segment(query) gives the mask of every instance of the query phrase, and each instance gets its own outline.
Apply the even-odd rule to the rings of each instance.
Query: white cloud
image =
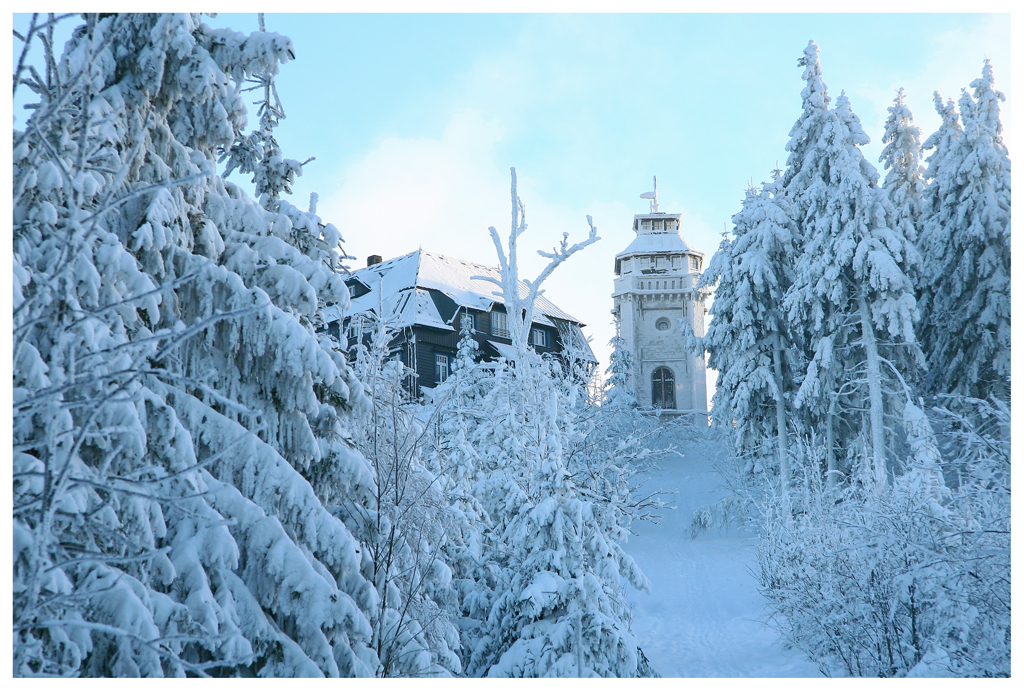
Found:
[[[440,138],[403,139],[392,137],[384,139],[377,148],[344,170],[334,193],[319,203],[319,214],[332,220],[344,234],[346,250],[358,258],[352,268],[364,265],[366,256],[376,253],[388,258],[414,251],[421,245],[434,251],[480,261],[493,254],[485,228],[499,220],[495,212],[508,197],[506,177],[492,163],[491,149],[502,138],[504,130],[500,122],[485,119],[479,112],[461,111],[453,115]]]
[[[507,239],[511,220],[510,179],[508,167],[493,160],[492,150],[505,134],[501,122],[486,119],[477,111],[458,111],[451,118],[440,138],[384,139],[377,148],[344,170],[334,194],[321,200],[317,213],[335,223],[344,234],[346,251],[357,257],[352,268],[364,266],[366,256],[379,253],[386,259],[423,249],[496,266],[496,253],[486,228],[495,226],[503,240]],[[566,261],[545,283],[547,297],[588,325],[586,332],[593,336],[593,347],[602,363],[607,363],[607,343],[612,335],[610,315],[614,255],[631,241],[632,210],[620,202],[593,202],[581,210],[541,198],[536,180],[527,171],[517,170],[519,194],[526,207],[529,229],[520,239],[521,278],[534,278],[548,262],[535,252],[540,249],[549,251],[561,240],[562,232],[569,232],[570,244],[584,239],[589,231],[585,216],[592,214],[603,240]]]

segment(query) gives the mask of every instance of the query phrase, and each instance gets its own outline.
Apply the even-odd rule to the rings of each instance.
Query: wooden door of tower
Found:
[[[669,367],[659,367],[652,373],[652,405],[655,408],[668,409],[676,409],[674,375]]]

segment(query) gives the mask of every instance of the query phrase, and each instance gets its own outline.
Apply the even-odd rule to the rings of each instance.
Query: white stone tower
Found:
[[[665,412],[707,412],[706,374],[704,360],[686,349],[686,340],[681,334],[681,320],[690,325],[697,336],[704,336],[704,304],[695,297],[694,290],[702,270],[704,254],[691,247],[679,234],[681,214],[672,214],[658,211],[656,177],[655,190],[640,196],[650,200],[650,213],[634,215],[633,230],[638,234],[630,245],[615,257],[614,302],[613,313],[619,321],[619,334],[633,355],[634,367],[632,382],[639,404],[644,408],[661,409]]]

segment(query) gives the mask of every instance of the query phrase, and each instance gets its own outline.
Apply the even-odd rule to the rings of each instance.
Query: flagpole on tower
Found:
[[[647,192],[640,195],[640,198],[650,200],[650,213],[655,213],[659,211],[659,207],[657,199],[657,177],[653,175],[654,185],[654,190],[651,192]]]

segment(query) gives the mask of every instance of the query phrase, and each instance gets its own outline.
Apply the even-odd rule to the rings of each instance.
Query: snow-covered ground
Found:
[[[756,565],[756,538],[752,533],[735,529],[691,539],[687,528],[692,510],[714,501],[724,494],[717,488],[719,481],[706,458],[677,444],[684,457],[669,455],[647,481],[647,488],[680,491],[669,499],[677,509],[666,511],[660,524],[640,523],[633,525],[638,535],[631,538],[626,547],[652,583],[652,595],[630,590],[628,597],[634,606],[633,631],[654,669],[664,677],[821,677],[819,670],[798,651],[785,650],[775,631],[762,622],[765,601],[757,592],[753,569]]]

